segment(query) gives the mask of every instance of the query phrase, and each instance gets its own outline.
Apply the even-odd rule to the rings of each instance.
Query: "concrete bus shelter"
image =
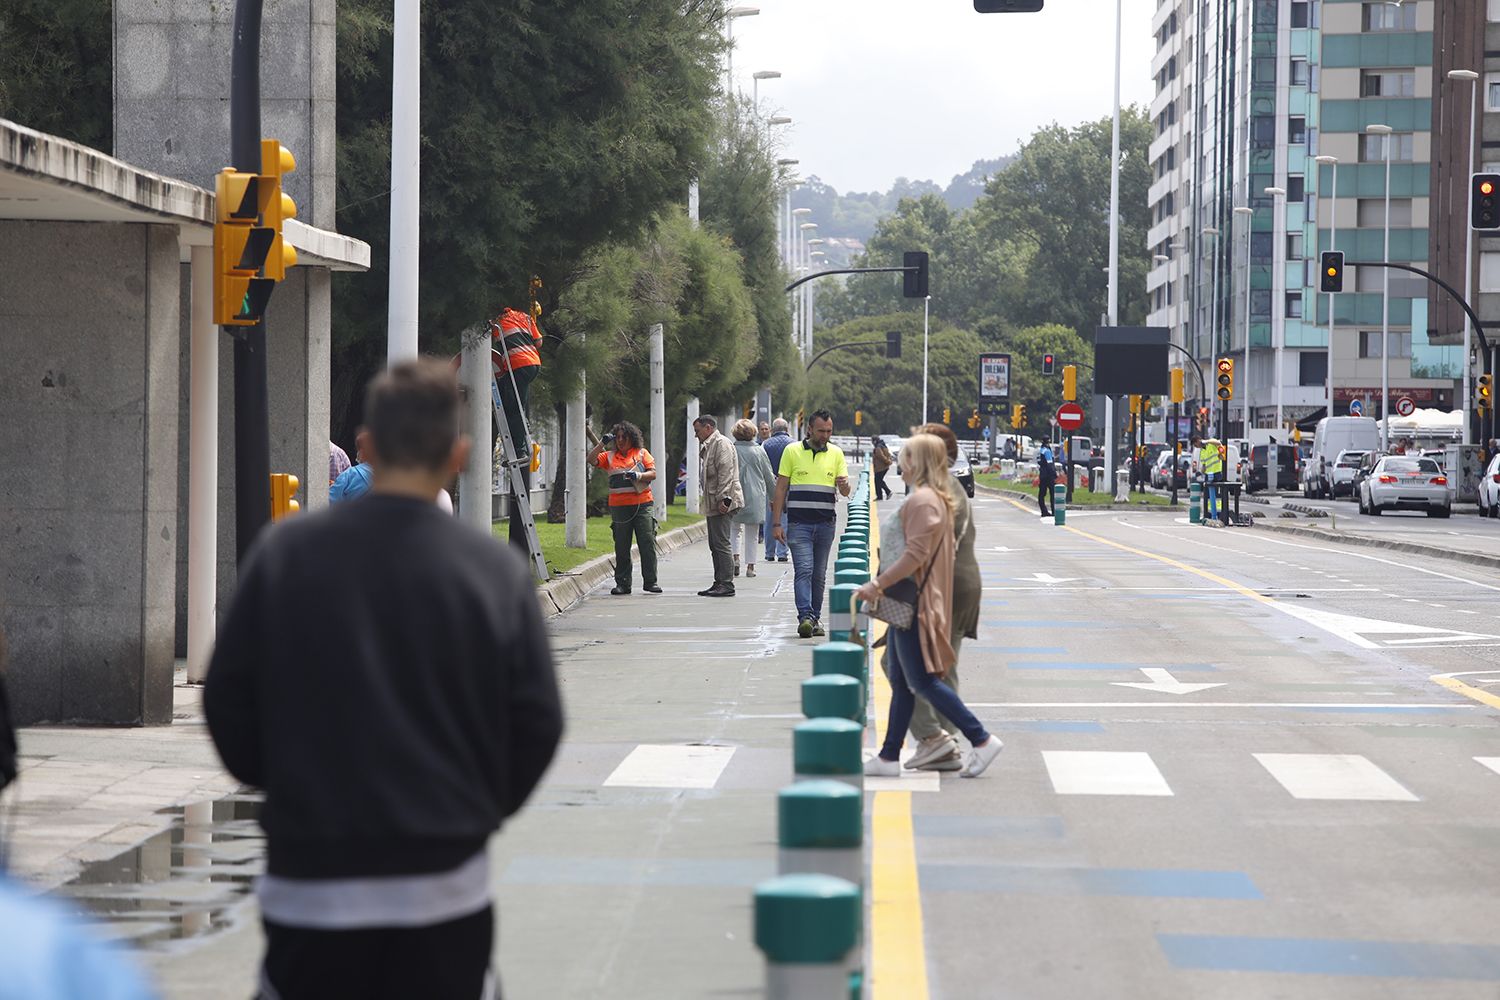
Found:
[[[174,659],[179,620],[186,617],[190,666],[208,654],[218,604],[233,586],[232,346],[210,318],[213,192],[141,169],[97,151],[0,119],[0,625],[8,641],[7,681],[18,722],[69,721],[105,724],[163,724],[171,721]],[[324,505],[329,423],[330,271],[368,269],[368,244],[290,221],[286,232],[300,263],[274,295],[268,312],[272,469],[299,476],[303,509]]]

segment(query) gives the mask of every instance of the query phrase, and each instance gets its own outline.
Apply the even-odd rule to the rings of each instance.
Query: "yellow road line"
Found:
[[[1450,675],[1435,675],[1428,678],[1436,683],[1454,692],[1491,707],[1500,709],[1500,697],[1495,694],[1472,686]]]
[[[871,908],[869,984],[872,1000],[928,1000],[929,992],[923,916],[911,813],[911,793],[884,791],[875,793],[873,806],[870,893]],[[875,724],[876,746],[883,740],[889,712],[890,686],[883,672],[873,663],[873,649],[871,676],[876,715]],[[879,530],[875,501],[871,501],[871,564],[879,549]],[[885,634],[886,623],[872,619],[868,637],[871,644]]]

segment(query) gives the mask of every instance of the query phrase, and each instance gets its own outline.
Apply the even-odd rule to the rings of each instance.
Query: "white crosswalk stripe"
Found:
[[[1500,757],[1487,757],[1475,756],[1474,760],[1487,768],[1500,774]]]
[[[1364,756],[1355,754],[1301,754],[1267,753],[1252,755],[1294,798],[1308,800],[1383,801],[1417,801],[1418,797]]]
[[[1148,753],[1140,752],[1092,751],[1042,751],[1043,759],[1055,791],[1064,795],[1105,795],[1170,796],[1174,794]]]
[[[735,752],[735,747],[696,745],[641,745],[632,750],[604,782],[605,786],[705,789],[713,788]]]

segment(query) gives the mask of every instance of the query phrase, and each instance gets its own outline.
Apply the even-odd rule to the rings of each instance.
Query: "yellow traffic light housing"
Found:
[[[1185,371],[1181,368],[1171,368],[1170,400],[1174,404],[1181,404],[1185,397]]]
[[[951,407],[945,406],[943,410],[943,415],[942,422],[946,425],[951,425]]]
[[[1234,392],[1234,360],[1229,357],[1221,357],[1217,363],[1217,398],[1222,401],[1227,401],[1233,398]]]
[[[260,176],[227,168],[216,176],[216,218],[213,241],[214,261],[213,316],[215,324],[223,326],[251,326],[261,320],[275,283],[257,276],[274,242],[274,232],[259,225],[262,189]]]
[[[977,429],[981,423],[981,419],[978,407],[974,407],[968,420],[968,426],[972,429]]]
[[[1477,382],[1476,399],[1478,408],[1482,410],[1489,410],[1493,408],[1494,401],[1493,388],[1493,375],[1489,373],[1483,373],[1478,376]]]
[[[1077,365],[1065,365],[1062,370],[1063,379],[1062,388],[1062,398],[1066,401],[1076,401],[1077,395]]]
[[[264,226],[274,232],[274,240],[265,262],[265,276],[274,281],[284,280],[286,268],[297,265],[296,249],[284,242],[283,233],[284,220],[297,217],[297,209],[293,199],[282,190],[284,174],[292,172],[296,169],[295,157],[276,140],[262,140],[262,170],[261,185],[266,189],[261,200]]]
[[[862,411],[857,409],[854,411],[854,423],[856,427],[861,426],[863,421],[862,416]]]
[[[300,487],[300,482],[297,476],[283,473],[273,473],[270,478],[271,492],[271,515],[274,522],[300,510],[300,505],[294,497]]]

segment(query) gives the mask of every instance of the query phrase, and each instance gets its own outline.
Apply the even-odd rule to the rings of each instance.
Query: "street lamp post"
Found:
[[[1389,298],[1389,282],[1390,268],[1382,268],[1383,287],[1382,304],[1381,382],[1381,451],[1389,451]],[[1373,124],[1366,127],[1367,133],[1381,136],[1385,163],[1385,212],[1383,262],[1390,263],[1390,173],[1392,136],[1393,128],[1383,124]]]
[[[791,235],[791,264],[793,271],[802,267],[802,246],[803,232],[798,221],[810,214],[812,210],[807,207],[791,209],[792,230]],[[798,345],[799,355],[805,359],[805,352],[803,346],[805,331],[802,320],[802,297],[800,293],[793,301],[793,324],[794,342]]]
[[[1217,356],[1219,349],[1218,328],[1220,303],[1219,294],[1219,245],[1217,239],[1221,231],[1215,227],[1203,227],[1200,231],[1203,238],[1212,240],[1213,254],[1213,275],[1211,283],[1211,313],[1209,326],[1210,340],[1210,356]],[[1215,406],[1215,410],[1222,410],[1219,421],[1219,436],[1223,439],[1227,434],[1227,403],[1221,408]]]
[[[764,70],[766,71],[757,71],[752,74],[753,86],[752,95],[753,93],[752,108],[758,111],[758,88],[761,80],[779,79],[783,75],[778,71]]]
[[[1242,420],[1241,437],[1247,437],[1251,423],[1250,388],[1250,339],[1253,216],[1255,210],[1247,206],[1239,206],[1232,209],[1235,215],[1243,218],[1245,222],[1245,250],[1246,256],[1244,284],[1244,364],[1242,398]]]
[[[801,301],[802,356],[804,365],[810,357],[813,345],[811,282],[801,289]],[[800,262],[811,272],[810,240],[813,232],[818,228],[818,224],[813,222],[802,222],[799,227],[802,238],[802,256]]]
[[[1113,327],[1118,324],[1119,226],[1122,32],[1123,0],[1116,0],[1116,35],[1114,77],[1114,101],[1112,125],[1110,210],[1109,219],[1109,249],[1107,311],[1108,324]],[[1105,395],[1105,480],[1107,489],[1113,489],[1115,443],[1113,398]],[[924,403],[924,421],[926,416]]]
[[[1281,201],[1287,193],[1284,188],[1272,186],[1264,188],[1264,193],[1273,197],[1273,254],[1272,309],[1274,349],[1274,361],[1273,382],[1276,414],[1275,425],[1278,430],[1283,427],[1283,351],[1285,332],[1285,269],[1283,258],[1285,240],[1284,229],[1284,205]],[[1275,292],[1279,282],[1284,289],[1280,303],[1276,301]],[[1274,480],[1277,463],[1268,462],[1268,468]]]
[[[1469,175],[1474,175],[1477,140],[1477,102],[1479,73],[1471,70],[1449,70],[1447,75],[1450,80],[1465,81],[1473,84],[1471,92],[1469,158]],[[1471,368],[1466,362],[1463,367],[1462,384],[1462,444],[1472,443],[1470,415],[1472,406]],[[1466,235],[1465,275],[1464,299],[1473,305],[1473,259],[1475,243],[1475,233],[1471,226]],[[1464,321],[1463,358],[1467,361],[1472,349],[1472,329],[1471,322],[1466,311]]]
[[[732,68],[733,48],[733,29],[734,21],[740,18],[759,15],[761,11],[758,7],[748,6],[737,6],[725,11],[725,20],[727,41],[726,56],[726,82],[725,93],[727,98],[733,95],[733,72]]]
[[[1334,369],[1333,365],[1334,353],[1335,301],[1333,292],[1328,294],[1328,321],[1326,374],[1327,384],[1326,407],[1326,416],[1331,417],[1335,415]],[[1337,215],[1337,168],[1339,161],[1337,157],[1329,155],[1319,155],[1314,158],[1318,164],[1330,167],[1332,177],[1331,181],[1330,214],[1330,251],[1336,251]]]

